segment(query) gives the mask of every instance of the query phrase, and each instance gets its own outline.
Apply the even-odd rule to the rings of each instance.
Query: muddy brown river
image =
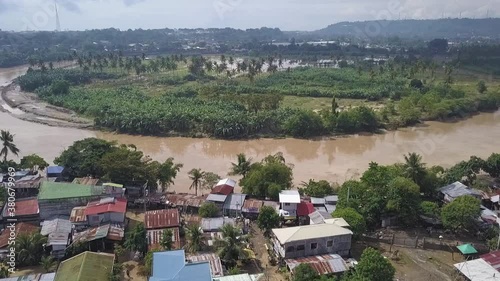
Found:
[[[0,129],[8,130],[15,135],[15,141],[21,152],[20,156],[35,153],[43,157],[50,162],[74,141],[89,137],[95,137],[127,144],[134,144],[147,155],[156,160],[163,161],[169,157],[173,157],[184,166],[171,189],[180,192],[188,192],[190,183],[187,172],[193,168],[199,168],[225,176],[238,153],[244,153],[255,160],[259,160],[270,154],[282,152],[288,162],[294,164],[294,180],[296,184],[311,179],[324,179],[334,182],[341,182],[356,177],[366,169],[371,160],[382,164],[391,164],[402,160],[405,153],[414,152],[421,154],[428,165],[440,165],[448,167],[459,161],[468,159],[472,155],[486,157],[493,152],[500,152],[500,111],[496,112],[481,114],[462,121],[451,123],[427,122],[419,127],[402,129],[377,135],[363,135],[327,140],[265,139],[242,141],[230,141],[207,139],[149,137],[124,135],[77,129],[52,127],[20,120],[7,113],[0,113]],[[26,71],[25,67],[0,70],[0,86]]]

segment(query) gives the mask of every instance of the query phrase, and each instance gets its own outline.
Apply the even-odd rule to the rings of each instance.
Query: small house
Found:
[[[117,198],[107,197],[109,198],[104,198],[97,201],[89,202],[83,214],[87,217],[86,221],[92,226],[109,223],[118,224],[123,224],[125,220],[125,216],[127,208],[127,200],[123,198]]]
[[[176,209],[165,209],[161,210],[149,211],[145,213],[145,218],[144,222],[147,233],[148,244],[150,248],[158,247],[164,232],[168,230],[172,230],[174,246],[176,248],[180,248],[180,243],[179,228],[180,224],[179,211]]]
[[[23,177],[16,181],[14,186],[12,187],[15,191],[16,195],[16,199],[30,197],[36,197],[38,194],[41,183],[43,181],[43,177],[41,175],[37,174],[38,175],[28,175]]]
[[[481,200],[482,196],[481,192],[478,190],[472,189],[458,181],[456,182],[451,184],[443,187],[439,189],[440,193],[440,197],[445,203],[449,203],[459,197],[469,195]]]
[[[297,217],[297,208],[299,203],[301,203],[300,196],[299,192],[296,190],[283,190],[279,195],[280,210],[281,210],[285,211],[288,215],[290,217]]]
[[[42,228],[40,232],[42,236],[48,236],[47,243],[48,246],[51,247],[51,255],[57,258],[63,258],[65,254],[65,251],[69,243],[71,235],[72,229],[72,225],[69,220],[59,219],[55,219],[53,220],[47,220],[42,223]]]
[[[113,271],[114,261],[115,257],[114,254],[91,252],[87,251],[61,262],[57,270],[54,281],[66,281],[70,280],[75,281],[100,280],[108,280]]]
[[[264,201],[255,199],[246,199],[243,204],[242,213],[245,218],[248,218],[255,219],[258,217],[260,210],[264,205]]]
[[[174,251],[158,252],[153,253],[152,275],[149,279],[149,281],[212,281],[212,277],[210,264],[208,261],[200,262],[186,262],[186,258],[184,250],[178,250]]]
[[[272,229],[273,239],[272,237],[273,248],[277,256],[285,259],[330,254],[337,254],[343,256],[350,255],[351,241],[353,232],[347,228],[341,227],[335,224],[318,224],[316,225],[311,225],[277,229]]]
[[[245,202],[246,194],[237,194],[233,193],[228,195],[224,203],[223,210],[223,214],[227,216],[233,217],[237,217],[241,216],[244,203]]]
[[[64,167],[60,166],[48,166],[46,170],[46,174],[47,178],[62,178],[63,170],[64,172]]]
[[[77,230],[81,230],[87,226],[87,218],[85,215],[86,206],[82,206],[80,207],[76,207],[72,209],[70,216],[70,222],[74,225]]]
[[[236,181],[227,178],[219,181],[212,190],[211,193],[212,194],[228,195],[234,192],[234,189],[236,185]]]
[[[35,224],[38,224],[40,220],[40,213],[39,206],[37,198],[23,198],[21,199],[17,199],[13,207],[9,207],[9,205],[5,204],[2,211],[2,217],[5,224],[10,220],[14,220],[17,222],[31,222]]]
[[[236,225],[235,220],[232,218],[223,217],[219,217],[217,218],[202,218],[201,221],[201,227],[204,232],[217,232],[226,224]]]
[[[225,203],[228,196],[229,195],[217,194],[209,194],[206,199],[207,202],[211,202],[213,203],[222,211],[224,207],[224,203]]]
[[[0,235],[0,258],[4,259],[9,252],[9,247],[10,249],[11,245],[9,245],[9,240],[12,234],[14,234],[14,237],[18,237],[21,235],[27,235],[38,232],[40,228],[34,225],[28,223],[20,222],[21,223],[16,223],[14,228],[11,230],[8,225],[7,227]]]

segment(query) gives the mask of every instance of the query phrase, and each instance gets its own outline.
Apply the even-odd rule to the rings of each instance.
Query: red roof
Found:
[[[234,192],[234,187],[227,185],[220,185],[215,187],[214,187],[211,192],[211,194],[229,195],[230,194]]]
[[[177,227],[180,225],[178,209],[166,209],[162,210],[149,211],[145,213],[145,223],[146,229],[153,229],[164,228]]]
[[[16,233],[15,237],[19,237],[19,235],[30,234],[36,232],[38,232],[39,228],[39,227],[27,223],[19,222],[21,223],[16,223],[15,229],[16,227],[15,233]],[[9,238],[11,234],[9,228],[6,228],[2,233],[0,236],[0,248],[4,248],[4,247],[8,246],[8,244]]]
[[[500,271],[500,251],[495,251],[487,254],[481,255],[480,258],[482,258],[484,260],[494,268],[498,271]]]
[[[313,204],[309,202],[302,202],[298,204],[297,209],[297,215],[300,216],[307,216],[315,211]]]
[[[90,202],[87,206],[84,213],[85,216],[89,215],[93,215],[111,212],[120,213],[126,213],[127,204],[127,200],[123,198],[105,198],[98,201]]]
[[[3,214],[2,214],[4,218],[26,216],[35,215],[39,214],[39,206],[37,198],[34,198],[30,199],[19,199],[16,201],[15,208],[15,212],[11,215],[8,209],[8,205],[6,204],[3,211]]]

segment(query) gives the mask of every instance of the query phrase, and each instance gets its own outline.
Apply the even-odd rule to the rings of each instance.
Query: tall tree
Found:
[[[380,252],[372,248],[368,248],[363,251],[360,260],[355,270],[355,274],[359,280],[381,281],[394,280],[395,270],[391,263],[387,259],[382,256]]]
[[[197,196],[198,189],[202,186],[202,180],[204,176],[205,172],[204,172],[200,169],[193,169],[188,173],[189,175],[189,177],[192,181],[192,185],[191,183],[190,189],[195,189],[195,195]]]
[[[475,222],[479,218],[481,210],[480,209],[480,200],[475,198],[471,196],[462,196],[457,198],[450,203],[443,207],[441,213],[441,217],[444,227],[456,231],[462,230],[469,229],[474,226]]]
[[[188,226],[187,225],[186,231],[187,239],[187,243],[185,247],[187,251],[191,253],[195,253],[202,250],[203,246],[203,239],[200,225],[195,223]]]
[[[216,246],[218,249],[218,253],[221,259],[232,266],[234,266],[238,260],[248,257],[246,253],[243,246],[246,241],[247,237],[242,234],[240,229],[236,227],[231,224],[224,224],[220,230],[223,238],[216,241]]]
[[[168,158],[166,161],[159,166],[157,178],[161,186],[163,191],[166,191],[171,184],[174,184],[174,180],[177,175],[177,174],[183,166],[183,164],[175,164],[173,158]]]
[[[341,209],[337,208],[332,214],[332,217],[337,218],[343,218],[350,226],[350,228],[354,234],[354,238],[358,238],[365,232],[366,228],[366,223],[364,217],[355,210],[356,209],[350,208],[345,208]]]
[[[17,156],[20,151],[14,143],[14,136],[10,132],[5,130],[1,130],[0,135],[0,140],[2,143],[2,148],[0,152],[0,157],[4,156],[3,157],[3,162],[6,163],[9,152]]]
[[[143,223],[137,223],[134,228],[127,233],[125,242],[124,247],[130,251],[137,252],[139,252],[144,256],[148,250],[147,233]]]
[[[410,154],[404,156],[405,161],[404,165],[405,171],[405,176],[411,179],[416,183],[421,186],[422,181],[425,176],[426,171],[425,170],[425,163],[422,163],[422,157],[416,153],[408,153]]]
[[[168,251],[172,250],[173,246],[173,233],[171,229],[167,229],[162,232],[162,236],[160,241],[160,245],[164,250]]]
[[[44,249],[43,245],[47,242],[47,238],[43,236],[39,233],[33,233],[29,234],[25,234],[19,235],[16,239],[16,245],[15,243],[16,251],[16,262],[17,266],[30,266],[39,265],[44,254]]]
[[[233,176],[235,175],[239,175],[243,176],[243,178],[247,175],[251,168],[252,162],[251,164],[252,158],[247,158],[245,154],[241,153],[237,155],[237,163],[231,163],[232,166],[229,175]]]
[[[270,206],[264,206],[260,209],[259,214],[257,219],[257,223],[260,229],[264,230],[267,235],[269,233],[271,229],[276,228],[279,226],[280,218],[278,214],[274,208]]]

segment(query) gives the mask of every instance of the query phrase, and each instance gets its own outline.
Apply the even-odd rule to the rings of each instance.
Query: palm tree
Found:
[[[201,229],[199,224],[191,224],[186,228],[187,242],[186,246],[185,247],[186,250],[191,253],[195,253],[199,251],[203,248],[203,241]]]
[[[43,268],[46,273],[52,272],[54,267],[55,267],[57,263],[53,258],[52,256],[45,256],[43,257],[42,258],[40,264]]]
[[[247,158],[245,154],[241,153],[237,155],[237,163],[231,163],[232,166],[229,175],[233,176],[236,175],[240,175],[244,177],[245,177],[250,170],[251,166],[251,162],[252,158]]]
[[[164,163],[160,165],[158,173],[158,180],[161,186],[163,191],[165,191],[170,185],[174,183],[174,181],[173,181],[177,175],[177,174],[183,166],[183,164],[175,164],[173,158],[168,158]]]
[[[16,240],[16,262],[21,266],[29,266],[38,265],[42,259],[43,253],[43,244],[47,242],[47,238],[38,233],[19,235]]]
[[[248,256],[244,249],[244,245],[247,241],[247,237],[242,234],[240,229],[230,224],[225,224],[220,230],[222,234],[222,239],[217,240],[215,244],[218,250],[219,257],[227,263],[231,263],[235,264],[237,260],[246,258]]]
[[[404,156],[405,160],[404,166],[405,170],[405,175],[416,183],[420,185],[424,176],[426,171],[425,167],[426,163],[422,163],[422,158],[419,154],[415,153],[408,153],[410,154]]]
[[[161,247],[165,250],[168,251],[172,250],[173,246],[173,233],[171,229],[168,229],[163,231],[162,236],[160,242]]]
[[[192,185],[191,183],[190,189],[194,188],[195,190],[195,195],[197,196],[198,187],[199,188],[200,188],[202,184],[202,180],[205,174],[205,172],[200,169],[193,169],[188,173],[189,175],[189,177],[192,181]]]
[[[3,162],[6,163],[9,151],[15,155],[17,156],[20,151],[17,147],[13,142],[14,135],[12,135],[9,131],[3,130],[1,130],[0,137],[0,141],[2,142],[2,146],[3,146],[0,152],[0,157],[3,156],[4,158]]]

